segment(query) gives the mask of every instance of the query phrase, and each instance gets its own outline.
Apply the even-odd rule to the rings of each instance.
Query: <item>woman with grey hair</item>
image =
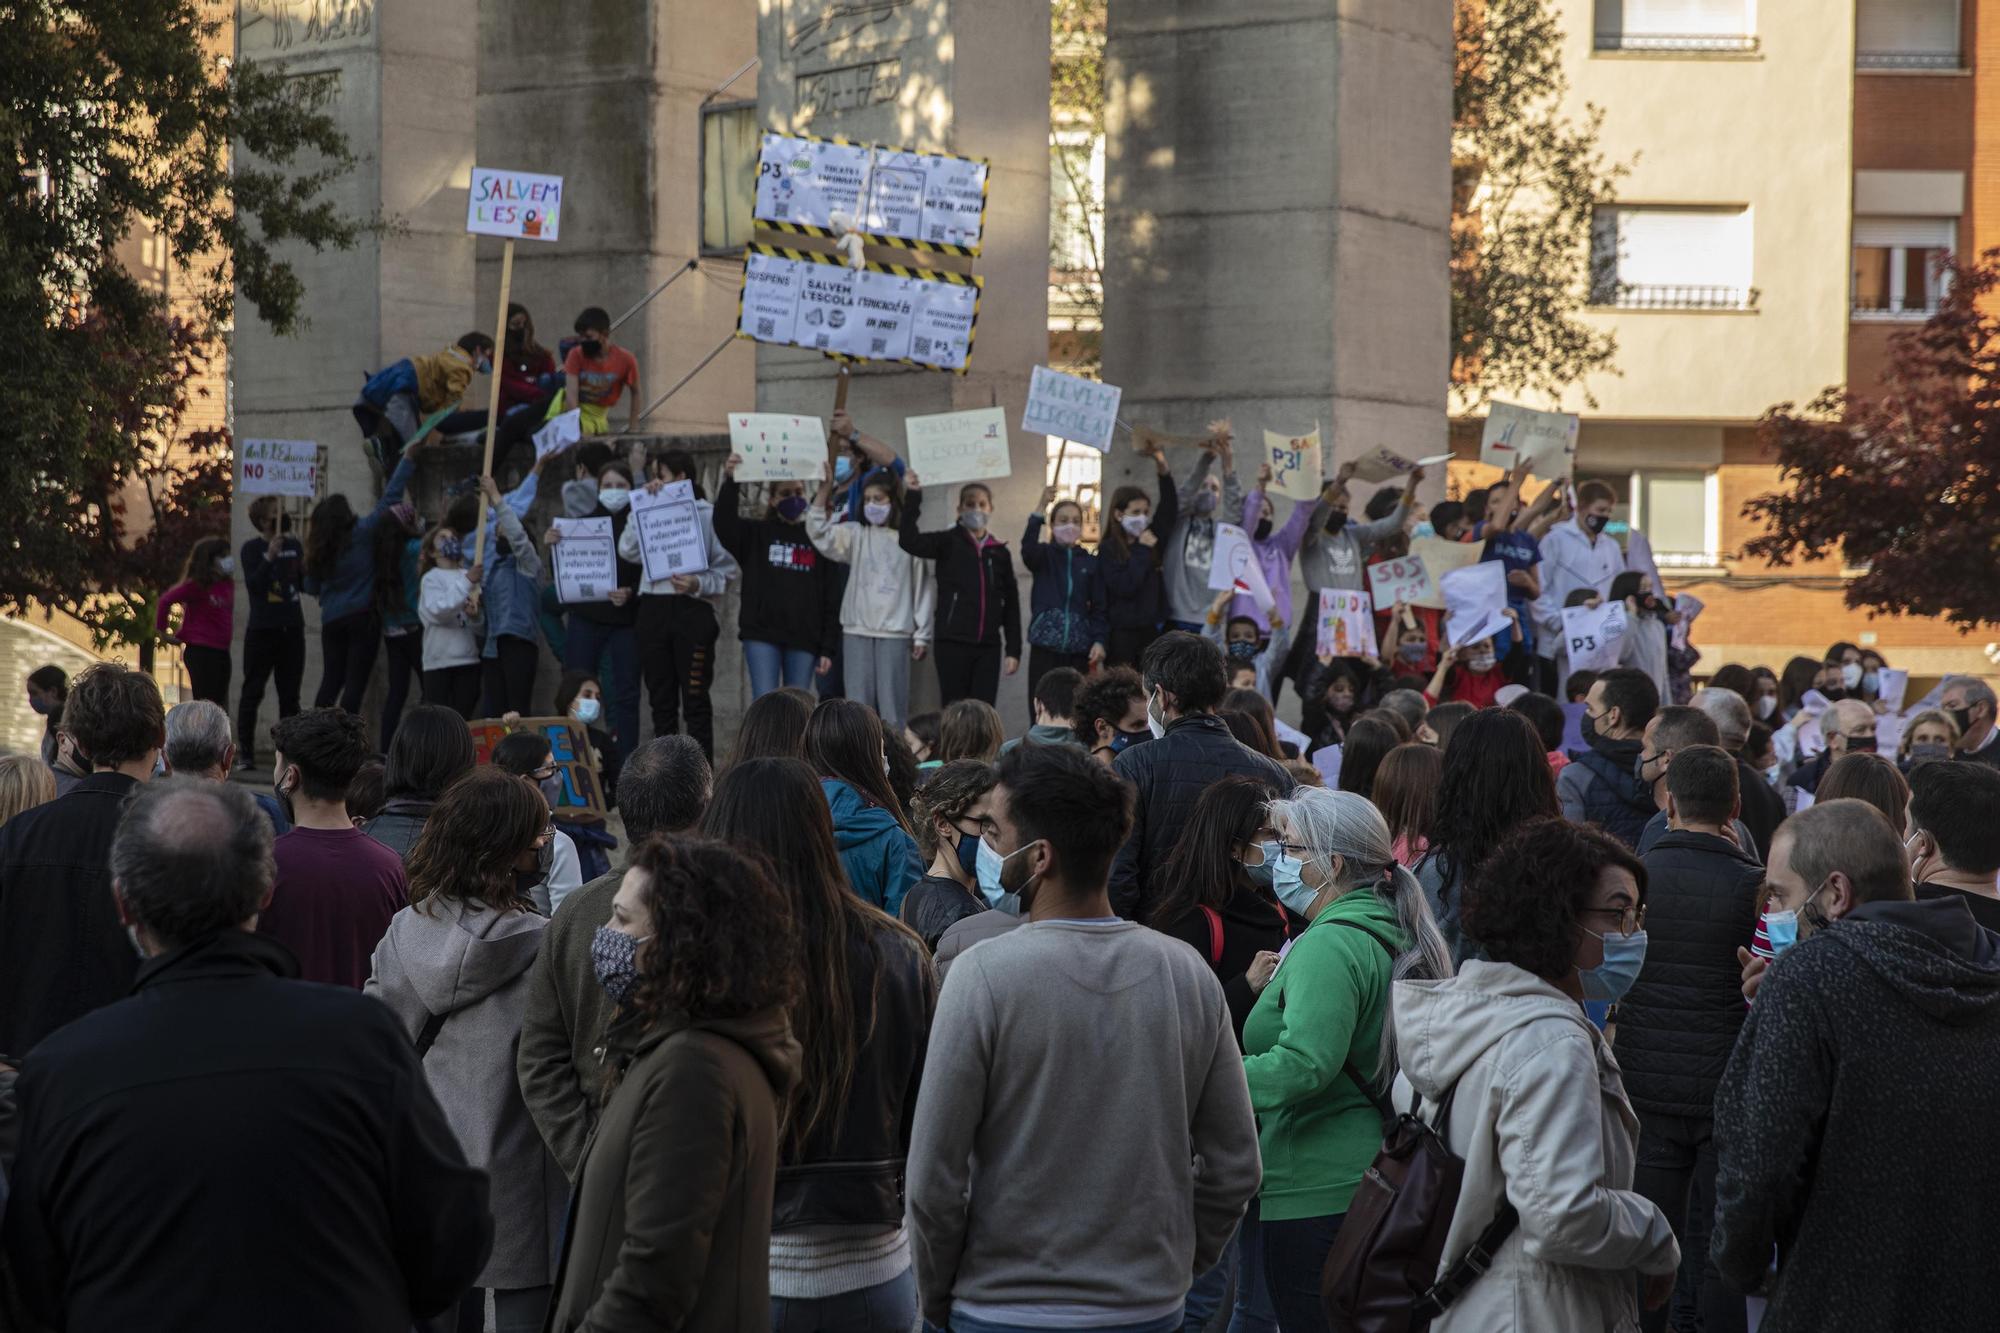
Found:
[[[1320,1300],[1320,1275],[1353,1193],[1380,1146],[1383,1127],[1379,1097],[1394,1073],[1388,1003],[1391,981],[1451,976],[1451,958],[1416,878],[1395,861],[1388,825],[1372,804],[1354,793],[1302,788],[1292,799],[1271,802],[1266,821],[1277,837],[1264,850],[1280,902],[1310,923],[1284,956],[1261,954],[1248,975],[1259,996],[1243,1031],[1244,1069],[1259,1122],[1264,1178],[1259,1202],[1265,1278],[1280,1325],[1287,1333],[1327,1328]]]

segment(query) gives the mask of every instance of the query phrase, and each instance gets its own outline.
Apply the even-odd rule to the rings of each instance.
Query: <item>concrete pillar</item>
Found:
[[[1047,358],[1049,59],[1049,21],[1045,5],[965,0],[891,0],[862,7],[823,0],[768,0],[758,25],[759,95],[765,127],[985,158],[991,163],[982,254],[972,270],[985,278],[970,372],[963,376],[884,365],[856,367],[848,405],[861,429],[900,446],[907,416],[1000,404],[1018,422],[1031,369]],[[835,363],[817,354],[787,348],[757,348],[757,404],[760,410],[831,415]],[[996,534],[1014,546],[1045,482],[1046,439],[1010,429],[1012,476],[995,482]],[[1025,658],[1021,675],[1001,685],[1001,711],[1013,732],[1026,726]],[[956,508],[949,487],[926,494],[924,526],[943,527]],[[935,677],[926,664],[913,679],[912,708],[935,707]],[[1025,636],[1028,581],[1023,577],[1021,595]]]
[[[1124,388],[1123,416],[1177,433],[1197,434],[1211,418],[1233,419],[1244,480],[1253,477],[1263,428],[1303,432],[1318,419],[1331,446],[1326,467],[1378,443],[1416,457],[1446,449],[1449,306],[1451,7],[1440,0],[1249,0],[1219,8],[1165,0],[1111,0],[1107,43],[1106,235],[1103,378]],[[1121,446],[1107,462],[1105,492],[1127,481],[1151,487],[1154,471]]]
[[[239,59],[278,64],[292,73],[337,81],[331,109],[358,158],[355,168],[328,192],[347,215],[396,223],[345,252],[285,247],[305,286],[304,325],[291,337],[277,337],[247,308],[239,308],[230,352],[236,437],[316,439],[327,451],[325,494],[344,493],[360,512],[372,506],[379,492],[349,409],[366,374],[402,356],[436,351],[493,315],[474,308],[473,241],[464,231],[466,189],[474,156],[478,6],[474,0],[347,0],[339,4],[285,0],[240,0],[237,10]],[[317,605],[308,597],[305,702],[310,704],[320,676]],[[255,741],[260,759],[269,757],[268,726],[276,717],[276,697],[269,689]],[[246,513],[251,496],[233,497],[233,537],[238,546],[251,535]],[[239,597],[239,625],[247,615],[247,603]]]

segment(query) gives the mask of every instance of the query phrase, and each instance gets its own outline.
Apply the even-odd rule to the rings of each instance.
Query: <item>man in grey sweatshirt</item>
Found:
[[[1378,521],[1356,522],[1349,518],[1351,497],[1348,486],[1356,467],[1353,461],[1343,464],[1325,487],[1308,524],[1299,555],[1300,572],[1310,597],[1301,605],[1316,611],[1318,592],[1330,588],[1343,591],[1366,591],[1367,559],[1376,543],[1401,531],[1416,497],[1416,489],[1426,475],[1422,467],[1411,471],[1399,505]],[[1271,685],[1274,696],[1287,678],[1300,683],[1311,648],[1317,643],[1317,614],[1301,614],[1281,672]]]
[[[1024,903],[1025,924],[967,949],[950,972],[933,1025],[908,1160],[908,1213],[922,1313],[933,1326],[958,1329],[1087,1328],[1106,1333],[1154,1333],[1177,1328],[1191,1279],[1216,1264],[1262,1179],[1257,1134],[1223,991],[1204,959],[1184,943],[1114,916],[1108,897],[1108,868],[1132,821],[1132,789],[1116,775],[1069,747],[1024,746],[1003,758],[983,838],[1002,859],[1000,885]]]
[[[1242,504],[1240,483],[1235,473],[1229,435],[1217,437],[1223,471],[1219,480],[1208,475],[1217,455],[1203,450],[1180,489],[1182,513],[1172,532],[1166,535],[1161,562],[1168,627],[1200,633],[1215,592],[1207,586],[1213,562],[1217,521],[1225,516],[1240,516]]]

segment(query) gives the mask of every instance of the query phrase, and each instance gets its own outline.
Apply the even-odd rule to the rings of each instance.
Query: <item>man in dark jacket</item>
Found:
[[[270,826],[245,791],[227,784],[174,778],[140,789],[108,851],[118,916],[145,957],[132,996],[89,1014],[45,1040],[27,1059],[18,1082],[23,1127],[4,1232],[5,1249],[30,1312],[52,1326],[73,1329],[200,1329],[226,1333],[400,1333],[453,1304],[479,1274],[494,1236],[485,1175],[468,1166],[408,1040],[385,1006],[347,989],[298,983],[289,953],[253,932],[273,887]]]
[[[599,1105],[603,1084],[602,1036],[613,1007],[595,973],[591,956],[594,933],[610,919],[612,902],[625,875],[624,865],[568,893],[556,912],[529,973],[525,1016],[517,1053],[517,1071],[526,1106],[560,1167],[574,1181]],[[619,775],[619,809],[626,829],[628,850],[656,834],[684,831],[700,820],[710,795],[713,771],[700,745],[687,735],[652,738],[632,754]]]
[[[1114,760],[1113,771],[1136,786],[1138,800],[1133,830],[1116,857],[1110,881],[1111,902],[1120,916],[1139,921],[1159,888],[1152,881],[1190,820],[1201,793],[1218,778],[1240,773],[1268,783],[1275,798],[1289,795],[1296,783],[1280,764],[1241,745],[1214,712],[1226,692],[1225,662],[1220,648],[1200,636],[1174,630],[1160,637],[1144,652],[1141,675],[1149,696],[1149,721],[1156,739],[1127,749]]]
[[[1641,1129],[1634,1189],[1660,1206],[1681,1245],[1681,1287],[1687,1291],[1687,1325],[1698,1307],[1702,1327],[1715,1333],[1740,1333],[1746,1323],[1745,1299],[1722,1284],[1707,1251],[1717,1171],[1712,1129],[1712,1100],[1745,1016],[1736,952],[1754,933],[1763,866],[1739,844],[1731,825],[1740,805],[1735,759],[1717,746],[1698,743],[1675,752],[1665,774],[1668,829],[1645,854],[1647,948],[1643,970],[1617,1011],[1616,1052]],[[1642,1329],[1655,1333],[1667,1327],[1668,1309],[1664,1306],[1641,1314]]]
[[[113,909],[107,856],[125,798],[153,773],[164,739],[164,713],[158,689],[149,677],[114,664],[98,664],[79,675],[71,687],[62,725],[92,769],[66,796],[16,815],[0,829],[0,1052],[20,1057],[55,1029],[128,993],[138,962]]]
[[[1683,750],[1697,745],[1719,746],[1719,728],[1703,710],[1688,706],[1669,705],[1659,709],[1644,730],[1636,774],[1648,785],[1657,810],[1642,831],[1635,850],[1642,858],[1670,831],[1667,772],[1674,757]],[[1728,821],[1726,835],[1761,865],[1762,860],[1749,830],[1739,816]]]
[[[1760,1284],[1776,1242],[1780,1266],[1763,1333],[1809,1330],[1968,1329],[1990,1326],[2000,1303],[2000,1215],[2000,1139],[1990,1133],[1994,1087],[2000,1086],[2000,941],[1979,927],[1958,897],[1914,901],[1902,842],[1872,805],[1846,798],[1817,804],[1781,825],[1766,876],[1777,906],[1797,913],[1798,941],[1763,969],[1745,957],[1745,988],[1755,999],[1714,1099],[1718,1213],[1711,1252],[1724,1279],[1747,1291]]]
[[[1563,816],[1573,822],[1595,825],[1629,847],[1636,847],[1646,824],[1657,811],[1649,783],[1636,775],[1645,727],[1659,707],[1658,691],[1651,678],[1638,670],[1622,668],[1604,672],[1590,688],[1581,729],[1587,748],[1570,752],[1571,763],[1558,775],[1557,785]]]
[[[1716,723],[1719,745],[1737,759],[1741,810],[1739,820],[1750,832],[1760,862],[1768,858],[1775,831],[1786,815],[1784,799],[1743,756],[1753,721],[1750,705],[1734,690],[1710,686],[1696,692],[1691,701]]]

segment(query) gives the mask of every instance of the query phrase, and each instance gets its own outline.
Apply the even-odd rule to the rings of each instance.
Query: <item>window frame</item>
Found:
[[[1931,279],[1927,265],[1925,304],[1913,308],[1907,306],[1908,259],[1911,252],[1937,250],[1948,254],[1956,252],[1960,218],[1904,217],[1866,215],[1855,218],[1850,249],[1850,318],[1860,322],[1921,322],[1934,314],[1950,291],[1949,272],[1938,273],[1934,293],[1928,290]],[[1858,255],[1863,249],[1888,251],[1889,305],[1885,308],[1864,308],[1858,305],[1859,288]],[[1920,234],[1927,229],[1933,229],[1930,236]]]
[[[1628,311],[1669,311],[1685,313],[1732,313],[1755,312],[1760,294],[1755,284],[1755,214],[1751,206],[1725,203],[1631,202],[1612,200],[1594,205],[1591,227],[1591,286],[1586,303],[1595,309]],[[1713,215],[1742,228],[1741,283],[1637,283],[1625,281],[1622,270],[1626,254],[1627,231],[1621,215],[1631,213]],[[1608,254],[1601,246],[1607,216],[1613,224],[1607,229],[1615,247]]]
[[[1630,526],[1647,534],[1655,563],[1661,570],[1713,568],[1719,565],[1719,521],[1720,499],[1719,474],[1715,468],[1663,468],[1633,468],[1630,473],[1628,510]],[[1702,549],[1697,552],[1664,550],[1655,538],[1649,508],[1651,482],[1657,479],[1692,480],[1697,478],[1702,481]]]
[[[1749,56],[1758,54],[1761,48],[1757,30],[1757,0],[1739,0],[1742,16],[1741,33],[1631,33],[1624,11],[1635,0],[1594,0],[1592,7],[1593,52],[1646,56]],[[1606,8],[1615,3],[1618,7],[1617,27],[1610,26],[1605,15]]]
[[[1859,71],[1901,74],[1922,73],[1960,73],[1966,70],[1964,22],[1964,0],[1949,0],[1952,7],[1952,47],[1950,51],[1913,51],[1863,50],[1861,44],[1861,11],[1871,0],[1857,0],[1855,68]]]
[[[706,101],[698,108],[697,139],[697,186],[694,200],[697,253],[700,257],[742,259],[746,252],[747,244],[755,238],[755,176],[753,171],[748,233],[744,244],[721,247],[712,246],[708,243],[706,225],[708,194],[707,164],[709,155],[706,129],[711,116],[749,111],[755,127],[758,103],[755,98]]]

